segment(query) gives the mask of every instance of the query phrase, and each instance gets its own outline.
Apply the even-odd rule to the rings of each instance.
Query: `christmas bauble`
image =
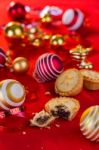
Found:
[[[5,36],[9,38],[22,38],[24,35],[24,31],[23,27],[20,23],[16,22],[9,22],[5,27],[4,32],[5,30]]]
[[[45,14],[42,18],[41,16],[41,22],[43,23],[47,23],[45,24],[53,22],[52,21],[52,16],[48,13],[49,14]]]
[[[85,110],[81,117],[80,122],[80,128],[82,133],[85,137],[91,141],[94,141],[99,142],[99,105],[95,105],[97,106],[92,106]]]
[[[22,73],[26,72],[29,68],[29,63],[27,59],[23,57],[18,57],[13,61],[12,66],[13,71],[18,73]]]
[[[35,79],[39,82],[44,82],[52,80],[57,78],[57,77],[61,72],[62,74],[63,68],[63,64],[61,59],[58,55],[50,53],[46,53],[42,55],[41,55],[38,59],[35,65],[35,67],[33,75]]]
[[[33,41],[37,36],[38,35],[38,31],[39,31],[37,27],[32,27],[28,29],[27,30],[27,36],[29,41]]]
[[[25,19],[26,12],[25,7],[24,5],[18,2],[11,2],[8,8],[8,13],[11,18],[16,21],[21,21]]]
[[[62,17],[62,23],[67,26],[68,29],[72,31],[78,30],[83,24],[84,22],[84,13],[79,9],[69,9],[65,11]]]
[[[9,110],[11,108],[17,107],[22,105],[24,103],[25,99],[25,94],[26,96],[25,91],[25,89],[23,85],[19,82],[15,80],[11,79],[6,79],[8,80],[4,80],[0,82],[0,109],[7,110]]]
[[[53,46],[63,46],[65,42],[64,39],[64,37],[62,35],[58,34],[54,35],[53,35],[50,40],[50,44]]]
[[[0,48],[0,68],[4,67],[6,62],[6,55],[4,51]]]

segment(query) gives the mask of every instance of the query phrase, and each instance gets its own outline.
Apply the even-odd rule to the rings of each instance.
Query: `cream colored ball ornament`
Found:
[[[80,129],[82,133],[85,137],[91,141],[98,142],[99,142],[99,105],[94,105],[96,106],[92,106],[85,110],[81,117],[80,122]]]
[[[24,103],[26,94],[24,86],[19,82],[15,80],[11,79],[6,79],[8,80],[4,80],[0,82],[0,109],[3,110],[7,110],[7,111],[12,108],[18,107],[22,105]]]

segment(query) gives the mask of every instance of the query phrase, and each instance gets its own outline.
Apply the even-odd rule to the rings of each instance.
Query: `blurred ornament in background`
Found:
[[[62,23],[65,25],[67,25],[65,26],[69,29],[67,30],[75,31],[79,29],[83,26],[85,18],[85,16],[83,12],[79,9],[67,9],[64,13],[62,17]]]
[[[51,45],[57,47],[62,46],[66,43],[65,42],[63,35],[57,34],[56,35],[52,35],[51,40],[50,38],[50,43]]]
[[[71,56],[74,60],[78,61],[77,67],[78,66],[79,68],[92,69],[93,68],[93,64],[87,60],[87,57],[89,53],[92,49],[93,48],[85,48],[81,45],[77,45],[77,46],[69,51],[69,52]]]
[[[40,13],[41,22],[44,23],[51,23],[56,24],[53,22],[59,21],[61,15],[63,11],[58,7],[54,6],[45,6],[44,8]]]
[[[49,13],[47,14],[43,15],[45,16],[40,17],[42,23],[51,23],[52,22],[52,18],[50,14]]]
[[[8,80],[2,80],[0,83],[0,109],[3,110],[7,110],[7,111],[11,109],[12,108],[18,107],[20,106],[24,103],[26,95],[25,89],[23,85],[19,82],[15,80],[11,79],[6,79]]]
[[[42,39],[45,41],[47,41],[51,39],[51,34],[44,33],[42,36]]]
[[[15,2],[14,1],[10,2],[8,9],[8,14],[13,20],[18,21],[23,21],[25,19],[26,13],[25,6],[19,2]]]
[[[58,7],[54,6],[47,6],[49,5],[45,6],[41,12],[40,13],[40,17],[43,17],[47,14],[54,15],[52,16],[57,16],[61,15],[63,11],[61,11],[63,10]]]
[[[14,21],[10,22],[6,25],[4,29],[5,35],[7,37],[12,39],[15,38],[13,39],[18,39],[19,37],[19,39],[24,37],[24,29],[22,25],[23,24],[21,24],[18,22],[12,22]]]
[[[35,39],[31,41],[31,43],[34,47],[38,47],[42,46],[43,42],[41,38],[33,38]]]
[[[42,55],[37,59],[35,66],[35,68],[33,73],[33,77],[35,78],[37,82],[43,82],[50,81],[57,78],[57,77],[61,72],[62,74],[63,68],[63,63],[61,59],[58,55],[50,53],[46,53]]]
[[[4,51],[2,51],[4,50],[0,48],[0,68],[3,68],[5,66],[6,60],[6,55]]]
[[[29,67],[29,63],[27,59],[23,57],[17,57],[17,59],[16,57],[12,63],[12,69],[11,67],[12,71],[13,71],[17,73],[24,73],[28,71]]]
[[[26,34],[27,37],[29,41],[33,41],[38,35],[39,29],[35,26],[31,26],[33,27],[28,28]]]
[[[85,137],[91,141],[95,142],[99,142],[99,105],[94,105],[96,106],[92,106],[86,109],[83,113],[80,120],[80,129],[82,133]]]

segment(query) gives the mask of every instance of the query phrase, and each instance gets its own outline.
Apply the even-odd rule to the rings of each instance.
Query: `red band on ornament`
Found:
[[[73,26],[77,21],[78,17],[78,13],[75,9],[74,12],[74,17],[71,23],[65,26],[69,27]]]

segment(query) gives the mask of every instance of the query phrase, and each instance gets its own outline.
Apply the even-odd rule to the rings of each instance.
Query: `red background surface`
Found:
[[[25,119],[21,119],[16,117],[11,117],[7,118],[4,122],[4,125],[9,128],[5,132],[5,128],[3,128],[3,124],[0,128],[0,150],[16,150],[20,149],[25,150],[42,150],[40,149],[49,150],[74,150],[72,149],[79,150],[98,150],[99,148],[99,144],[93,143],[92,143],[84,138],[81,133],[79,127],[79,123],[80,117],[83,111],[90,106],[95,105],[99,105],[99,91],[93,91],[95,92],[88,91],[84,89],[76,98],[80,100],[81,108],[78,114],[74,120],[70,122],[68,122],[61,120],[62,121],[58,120],[51,126],[51,129],[47,129],[31,128],[25,125],[26,124]],[[0,80],[9,78],[13,78],[18,80],[22,83],[29,89],[29,93],[28,93],[25,105],[26,107],[26,114],[32,114],[32,112],[36,112],[41,110],[47,100],[54,96],[54,84],[53,82],[44,84],[39,84],[31,77],[33,70],[35,61],[38,56],[43,53],[49,50],[45,48],[38,49],[20,48],[16,46],[18,45],[14,45],[13,50],[15,51],[16,55],[24,56],[28,58],[30,63],[30,67],[29,72],[25,75],[19,75],[13,74],[6,70],[0,72]],[[94,49],[93,54],[90,55],[89,59],[93,62],[94,66],[95,69],[99,71],[99,45],[98,47],[99,39],[99,20],[98,22],[99,14],[99,2],[96,0],[92,0],[88,1],[84,0],[71,0],[67,1],[55,0],[24,0],[20,2],[22,2],[25,4],[29,5],[32,7],[39,7],[43,8],[46,5],[56,5],[63,9],[64,10],[68,8],[73,8],[77,7],[85,11],[89,16],[91,24],[91,29],[90,34],[86,37],[90,42],[93,45]],[[0,0],[0,25],[7,23],[9,20],[6,9],[8,5],[11,0]],[[3,49],[8,50],[8,44],[2,35],[0,33],[0,45]],[[44,92],[49,90],[53,94],[50,96],[45,96]],[[37,100],[33,101],[31,99],[33,95],[33,93],[37,93]],[[55,124],[59,124],[60,128],[56,128]],[[60,29],[63,30],[63,28]]]

